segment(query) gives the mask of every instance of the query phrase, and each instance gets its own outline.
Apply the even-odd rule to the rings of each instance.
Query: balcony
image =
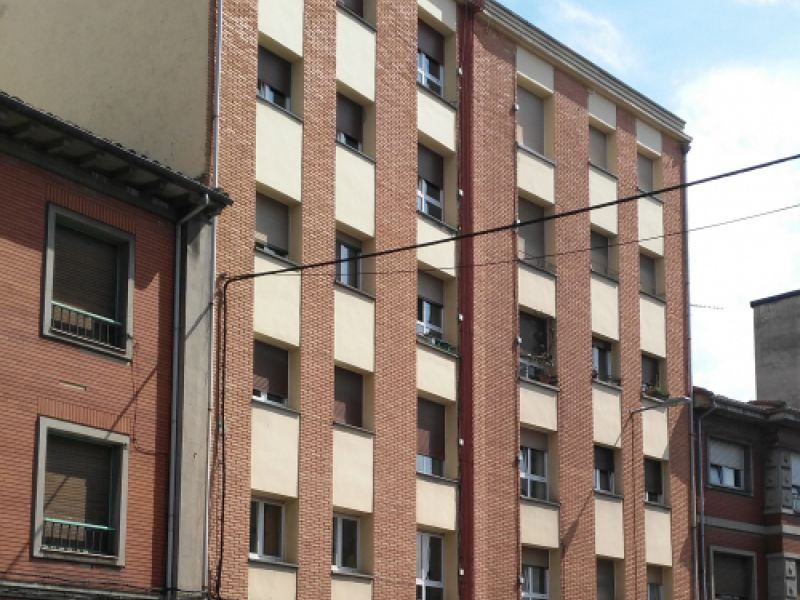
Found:
[[[68,305],[53,301],[52,303],[50,328],[51,332],[79,339],[107,348],[124,352],[126,345],[124,326],[122,322],[75,308]]]
[[[454,278],[457,261],[456,243],[453,241],[417,249],[417,259],[425,267],[436,270],[438,275],[448,278]],[[417,243],[420,244],[449,237],[454,234],[454,230],[443,223],[437,223],[433,218],[417,213]]]
[[[621,447],[621,392],[603,385],[594,384],[592,387],[593,437],[594,442],[611,447]]]
[[[529,355],[521,356],[519,360],[519,378],[529,381],[537,381],[554,386],[557,385],[557,377],[552,355],[548,354],[543,354],[539,355]]]
[[[374,299],[359,291],[337,285],[334,291],[334,357],[341,364],[348,365],[360,370],[370,372],[374,371],[375,357],[374,347],[375,339],[375,303]]]
[[[41,548],[45,550],[74,553],[95,556],[115,556],[114,552],[116,531],[112,528],[105,526],[52,518],[45,517],[44,519]]]
[[[248,569],[248,600],[295,600],[297,584],[297,570],[295,566],[276,563],[250,561]]]
[[[657,404],[651,401],[643,401],[643,405],[650,409],[641,412],[643,435],[643,451],[645,456],[654,458],[660,460],[669,460],[669,432],[667,408],[663,407],[659,408]]]
[[[591,297],[591,320],[593,332],[612,340],[619,340],[619,316],[618,283],[596,273],[592,273],[590,289]]]

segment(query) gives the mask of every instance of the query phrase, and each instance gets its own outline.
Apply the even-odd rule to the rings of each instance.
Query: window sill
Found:
[[[418,89],[438,102],[442,103],[450,108],[454,111],[457,111],[458,109],[457,103],[446,100],[443,95],[438,94],[430,89],[426,86],[417,81],[416,83]]]
[[[421,335],[417,334],[417,343],[437,351],[447,356],[455,358],[459,357],[457,350],[449,350],[441,347],[430,341],[425,337]]]
[[[289,267],[298,267],[299,264],[286,257],[280,255],[270,250],[260,242],[257,239],[254,243],[254,250],[259,253],[271,258],[275,259]]]
[[[556,165],[555,161],[549,158],[543,154],[537,151],[522,144],[517,143],[517,149],[528,155],[541,161],[555,168]]]
[[[459,480],[437,475],[432,474],[424,473],[417,471],[415,475],[419,478],[436,483],[444,484],[454,486],[459,486]]]
[[[296,571],[299,566],[295,563],[286,562],[279,559],[274,559],[266,557],[258,557],[250,555],[247,561],[252,565],[267,566],[276,567],[282,569]]]
[[[302,126],[304,122],[302,118],[289,110],[278,105],[256,94],[256,98],[258,102],[267,106],[283,114],[296,122]]]
[[[374,431],[367,429],[363,427],[353,425],[333,420],[332,424],[334,428],[339,428],[369,437],[373,439],[375,435]]]
[[[373,24],[366,20],[363,16],[359,15],[347,7],[340,1],[337,0],[336,4],[338,9],[348,16],[354,19],[360,24],[372,32],[376,32],[376,28]]]
[[[300,417],[300,411],[292,407],[267,400],[251,398],[251,405],[255,405],[267,409],[289,414]]]
[[[41,548],[38,552],[34,553],[34,558],[57,560],[112,567],[124,567],[124,561],[115,556],[92,554]]]
[[[590,161],[588,162],[589,168],[597,171],[609,177],[614,179],[616,181],[618,180],[618,176],[606,168],[600,166]]]
[[[622,502],[624,498],[623,495],[617,493],[604,490],[597,489],[593,489],[595,496],[598,496]]]
[[[560,503],[555,501],[548,500],[536,498],[527,497],[520,495],[520,502],[524,504],[535,505],[541,505],[556,508],[560,508]]]
[[[706,483],[706,487],[710,490],[733,494],[744,497],[753,497],[752,491],[719,485],[712,484],[710,483]]]
[[[622,386],[609,382],[600,380],[596,378],[592,378],[592,383],[620,392],[622,391]]]
[[[111,347],[106,347],[94,343],[88,339],[49,329],[43,332],[43,337],[55,341],[78,347],[111,358],[127,362],[132,362],[132,357],[130,351],[125,349],[116,350]]]
[[[362,580],[372,581],[375,577],[373,575],[357,570],[345,569],[331,566],[331,574],[333,577],[352,578]]]
[[[446,230],[446,232],[452,235],[456,235],[459,233],[457,228],[450,225],[441,220],[437,219],[418,209],[417,210],[417,215],[425,220],[438,227],[442,229]]]
[[[344,283],[334,278],[334,285],[345,290],[361,296],[373,302],[375,301],[375,296],[367,292],[360,288],[354,287]]]
[[[338,140],[335,140],[336,145],[348,151],[370,163],[374,165],[376,162],[376,160],[365,153],[361,150],[356,149],[349,145]]]
[[[545,389],[557,392],[560,392],[560,388],[556,385],[546,383],[536,380],[529,379],[521,376],[518,376],[519,381],[529,384],[541,387]]]
[[[662,511],[663,512],[671,512],[671,506],[667,505],[667,504],[644,500],[645,507],[647,507]]]
[[[640,289],[640,295],[656,301],[662,304],[666,305],[666,299],[664,295],[655,294]]]
[[[519,257],[517,259],[519,264],[520,263],[527,267],[542,273],[555,279],[557,275],[555,267],[548,268],[539,264],[537,264],[530,259]]]
[[[665,393],[660,396],[647,393],[643,391],[641,393],[641,399],[644,400],[655,403],[657,405],[661,405],[669,398],[669,394]],[[654,406],[653,408],[658,408],[658,406]]]
[[[616,284],[619,285],[619,275],[612,272],[608,273],[603,273],[594,269],[595,268],[590,268],[591,275],[592,274]]]

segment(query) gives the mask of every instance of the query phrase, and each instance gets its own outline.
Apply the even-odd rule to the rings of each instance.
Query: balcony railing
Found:
[[[660,383],[646,383],[642,382],[642,394],[649,397],[653,398],[664,399],[668,397],[667,391],[662,387]]]
[[[519,374],[520,378],[532,381],[538,381],[553,385],[557,385],[557,379],[552,361],[549,355],[545,356],[521,356],[519,362]]]
[[[44,518],[42,538],[42,549],[95,555],[114,556],[114,544],[115,530],[109,527],[65,520],[52,518]]]
[[[622,385],[622,378],[598,372],[595,368],[592,371],[592,380],[613,385],[618,387]]]
[[[447,342],[442,339],[442,332],[440,328],[420,321],[417,321],[416,331],[418,338],[433,346],[454,354],[457,353],[457,348],[453,345]]]
[[[125,340],[123,324],[119,321],[98,315],[72,307],[68,305],[53,301],[51,313],[51,331],[83,339],[101,345],[118,349],[125,349]]]

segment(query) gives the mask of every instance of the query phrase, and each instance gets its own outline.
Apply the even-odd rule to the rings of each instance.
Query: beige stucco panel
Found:
[[[374,237],[375,231],[375,168],[374,163],[345,148],[337,145],[336,150],[336,220],[369,237]]]
[[[616,129],[616,105],[612,102],[599,94],[595,92],[589,92],[588,99],[588,111],[589,115],[609,128]]]
[[[252,403],[251,486],[253,490],[288,497],[297,498],[298,471],[299,416],[279,409]]]
[[[591,206],[617,201],[617,179],[590,166],[589,171],[589,198]],[[618,214],[617,205],[590,211],[590,219],[592,224],[613,235],[618,235]]]
[[[593,383],[592,388],[593,426],[593,439],[597,443],[609,446],[621,447],[621,405],[620,392],[602,384]]]
[[[671,525],[671,515],[668,510],[647,506],[645,506],[645,537],[646,563],[663,566],[672,566]]]
[[[538,90],[552,93],[554,89],[554,71],[553,66],[535,55],[520,47],[517,47],[517,65],[518,77],[526,83],[531,84]]]
[[[416,489],[416,518],[418,525],[444,531],[455,531],[457,514],[457,489],[455,484],[444,481],[434,481],[417,476]]]
[[[299,57],[303,57],[303,14],[304,0],[258,0],[258,27],[260,31]]]
[[[418,0],[418,6],[420,11],[430,18],[434,19],[451,32],[456,30],[457,24],[457,6],[455,0]]]
[[[439,275],[451,278],[455,276],[456,256],[456,242],[448,242],[417,249],[417,259],[423,266],[437,269]],[[427,219],[417,215],[417,244],[441,239],[453,235],[450,231],[433,223]]]
[[[455,152],[456,120],[456,111],[442,100],[433,97],[429,94],[417,89],[417,129],[443,148],[450,152]]]
[[[556,282],[554,277],[524,264],[518,264],[518,295],[519,304],[523,307],[556,318]]]
[[[655,299],[642,295],[640,298],[640,341],[642,350],[660,357],[666,357],[666,308],[665,304]]]
[[[254,279],[254,288],[253,326],[255,332],[293,346],[299,346],[300,330],[300,298],[301,278],[292,274],[278,274]],[[285,268],[286,263],[256,251],[254,261],[254,272],[261,272]]]
[[[341,10],[337,11],[336,58],[336,74],[339,81],[367,100],[374,101],[375,97],[375,32],[368,28],[354,17]]]
[[[555,549],[559,547],[559,507],[539,504],[520,502],[520,542],[524,545]]]
[[[333,504],[338,508],[347,509],[365,513],[372,512],[373,502],[373,439],[371,434],[337,427],[333,429]]]
[[[612,558],[624,559],[624,538],[623,503],[621,499],[609,498],[597,495],[595,499],[595,551],[597,555]]]
[[[339,577],[333,576],[331,582],[331,600],[371,600],[372,596],[372,581],[343,577]]]
[[[638,144],[655,154],[660,155],[662,151],[662,139],[661,132],[643,121],[636,119],[636,139]]]
[[[173,0],[155,5],[148,2],[109,2],[105,0],[83,0],[79,2],[53,2],[49,0],[2,1],[0,21],[0,77],[0,89],[85,128],[100,136],[122,144],[196,178],[207,171],[209,23],[208,4],[194,0]]]
[[[642,247],[660,256],[664,255],[664,239],[663,204],[654,198],[646,197],[637,201],[638,206],[637,210],[638,214],[638,232],[640,243]]]
[[[520,381],[519,385],[520,411],[520,423],[548,431],[557,431],[557,391],[532,383]]]
[[[618,284],[603,277],[593,274],[591,278],[591,301],[592,331],[608,338],[615,340],[619,340],[619,318],[618,295]]]
[[[261,563],[257,564],[251,563],[248,569],[248,599],[253,600],[296,600],[296,570]]]
[[[457,359],[454,357],[417,343],[416,364],[417,389],[426,395],[437,399],[455,402],[457,390]]]
[[[301,201],[302,147],[303,125],[279,109],[264,102],[258,102],[256,121],[256,181],[295,201]]]
[[[554,167],[551,163],[518,149],[517,156],[517,186],[523,192],[538,199],[541,203],[553,205],[555,201]]]
[[[353,291],[336,288],[334,294],[334,307],[335,311],[334,322],[335,335],[334,346],[334,355],[337,362],[352,366],[364,371],[374,372],[375,309],[374,301]]]
[[[645,455],[651,457],[661,460],[668,460],[669,456],[669,442],[667,408],[660,408],[653,406],[653,407],[641,412],[643,432],[643,451]]]

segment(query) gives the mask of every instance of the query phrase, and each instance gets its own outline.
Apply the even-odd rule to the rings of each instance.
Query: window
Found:
[[[87,344],[119,355],[130,356],[132,332],[133,264],[133,236],[52,204],[49,209],[46,261],[45,309],[43,313],[43,334]]]
[[[249,550],[251,558],[268,558],[278,560],[283,559],[283,535],[284,525],[283,506],[276,503],[258,500],[252,500],[250,510],[250,545]]]
[[[442,281],[423,272],[418,272],[417,335],[438,339],[442,339],[443,331],[444,294]]]
[[[662,389],[660,372],[661,370],[661,361],[657,358],[646,355],[642,355],[641,359],[642,363],[642,392],[650,396],[661,397],[666,395]]]
[[[46,417],[40,417],[33,551],[34,556],[67,559],[77,556],[119,566],[124,565],[125,533],[127,502],[128,436],[100,429],[59,421]]]
[[[419,83],[437,95],[442,95],[443,89],[444,39],[442,35],[424,22],[418,21],[417,83]]]
[[[258,64],[258,75],[257,96],[286,110],[290,110],[291,106],[290,100],[291,94],[292,66],[289,62],[262,47],[259,47]]]
[[[745,447],[737,444],[710,439],[708,443],[709,467],[709,484],[739,490],[745,490],[744,470],[745,466]]]
[[[792,490],[793,508],[795,512],[800,512],[800,454],[792,453],[791,458],[792,486]]]
[[[648,255],[640,254],[640,288],[642,292],[651,295],[657,295],[658,289],[656,271],[656,260]]]
[[[615,600],[616,594],[615,587],[615,568],[614,561],[606,559],[597,559],[597,564],[596,568],[597,572],[597,600]]]
[[[286,205],[261,194],[257,194],[256,219],[256,240],[259,245],[270,252],[282,257],[287,257],[289,253],[289,209]]]
[[[551,223],[547,222],[540,222],[518,227],[518,257],[526,263],[552,273],[555,269],[546,256],[546,232]],[[519,220],[523,222],[536,219],[542,219],[546,214],[543,208],[519,197],[518,202],[518,212]]]
[[[613,358],[612,351],[612,347],[610,343],[597,338],[592,338],[592,376],[595,380],[608,383],[618,384],[620,381],[613,376],[612,360]]]
[[[337,234],[336,247],[336,256],[337,260],[344,261],[336,264],[336,278],[339,283],[355,288],[361,288],[361,270],[360,266],[361,242],[341,233]]]
[[[591,268],[594,272],[614,278],[616,274],[611,267],[610,252],[610,241],[608,237],[592,230],[590,237],[591,255]]]
[[[364,5],[363,0],[338,0],[338,3],[343,7],[354,13],[360,17],[364,18]]]
[[[637,158],[637,184],[639,189],[645,192],[650,192],[654,190],[654,161],[648,157],[638,153]]]
[[[663,471],[661,461],[647,458],[644,461],[645,489],[645,501],[660,504],[664,503]]]
[[[548,500],[547,451],[547,439],[546,435],[529,430],[522,430],[521,435],[520,460],[520,493],[522,497],[535,499]]]
[[[254,341],[253,360],[253,400],[268,401],[284,405],[288,402],[289,361],[287,351],[258,341]]]
[[[444,574],[443,537],[423,532],[417,532],[417,556],[416,595],[417,600],[444,600]]]
[[[553,360],[551,352],[551,333],[554,328],[550,319],[539,317],[522,312],[519,316],[520,336],[521,341],[520,348],[520,377],[525,379],[549,383],[553,374]]]
[[[665,600],[664,596],[663,581],[663,571],[661,567],[647,566],[647,600]]]
[[[714,598],[721,600],[750,600],[753,596],[753,560],[752,556],[743,555],[713,551],[713,582]]]
[[[603,491],[611,493],[615,493],[615,467],[614,465],[615,459],[613,450],[605,447],[594,446],[594,489],[598,491]]]
[[[530,548],[522,548],[522,592],[521,596],[523,600],[547,600],[548,594],[549,553],[545,550]]]
[[[363,377],[357,373],[337,367],[335,368],[334,421],[358,427],[362,427],[363,383]]]
[[[439,221],[443,221],[443,188],[444,170],[442,157],[423,146],[418,145],[418,176],[417,199],[417,210]]]
[[[608,171],[608,137],[606,133],[590,125],[589,130],[589,162],[593,165]]]
[[[431,475],[442,476],[445,456],[445,410],[443,405],[422,399],[418,399],[417,420],[417,450],[416,469],[418,473]]]
[[[357,518],[344,515],[334,515],[333,521],[332,565],[335,569],[344,570],[357,570],[359,567],[359,521]]]
[[[519,108],[517,115],[517,141],[520,145],[541,155],[545,155],[545,111],[544,100],[531,92],[521,87],[517,87],[517,101]]]
[[[350,147],[361,152],[363,144],[363,110],[361,106],[341,94],[337,94],[337,130],[336,137],[337,141]]]

